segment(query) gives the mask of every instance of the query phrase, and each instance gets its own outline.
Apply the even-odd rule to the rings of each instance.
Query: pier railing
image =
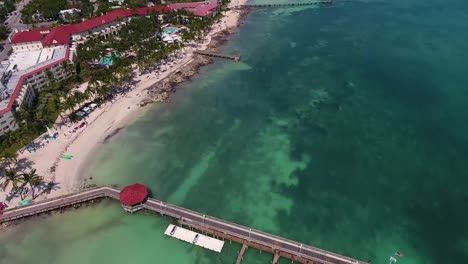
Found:
[[[113,192],[114,188],[109,186],[102,186],[85,190],[75,193],[61,196],[33,203],[22,207],[11,208],[4,210],[2,215],[0,215],[0,223],[7,222],[31,216],[43,213],[60,209],[66,207],[79,204],[93,200],[102,198],[106,197],[110,197],[115,199],[119,199],[118,190],[117,191],[117,195]]]
[[[363,262],[344,256],[304,244],[233,223],[184,208],[166,203],[156,199],[150,198],[144,204],[144,208],[160,214],[170,216],[187,225],[194,227],[206,228],[241,239],[244,241],[259,244],[277,251],[286,252],[296,257],[311,261],[306,263],[335,264],[368,264]],[[0,223],[7,222],[71,206],[90,201],[107,197],[118,200],[119,199],[120,189],[109,186],[102,186],[72,194],[59,197],[35,203],[22,207],[4,210],[0,218]]]

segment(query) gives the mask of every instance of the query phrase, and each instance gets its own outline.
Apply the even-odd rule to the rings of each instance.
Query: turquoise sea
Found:
[[[396,263],[409,264],[452,264],[468,263],[468,92],[468,33],[468,2],[461,0],[368,0],[364,1],[343,1],[326,8],[275,8],[253,10],[222,51],[242,55],[241,63],[220,60],[202,69],[200,74],[180,86],[169,104],[156,105],[127,128],[123,129],[94,155],[84,176],[94,183],[123,185],[138,182],[146,184],[154,197],[201,212],[363,260],[372,260],[372,264],[388,264],[389,256],[398,250],[406,255]],[[222,255],[164,237],[163,232],[168,223],[168,219],[140,214],[124,214],[116,203],[105,203],[26,223],[0,232],[0,263],[117,263],[234,263],[239,245],[227,244]],[[243,263],[268,263],[272,256],[249,249]]]

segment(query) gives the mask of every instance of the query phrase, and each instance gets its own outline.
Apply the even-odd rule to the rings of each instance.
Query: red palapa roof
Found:
[[[82,22],[70,25],[64,25],[49,29],[50,28],[43,28],[34,30],[19,32],[12,37],[11,42],[13,44],[37,41],[42,41],[44,46],[59,45],[68,44],[71,33],[74,34],[88,31],[103,25],[105,25],[114,21],[118,18],[123,18],[138,15],[145,15],[154,12],[159,13],[172,11],[171,7],[163,6],[158,6],[156,7],[149,7],[139,8],[134,11],[130,9],[125,9],[115,10],[101,16],[89,19]]]
[[[137,183],[138,184],[134,184],[127,186],[121,190],[119,195],[120,201],[122,205],[131,206],[142,203],[147,198],[148,194],[148,192],[145,186]]]

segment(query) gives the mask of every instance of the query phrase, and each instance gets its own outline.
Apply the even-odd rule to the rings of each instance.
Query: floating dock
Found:
[[[183,241],[220,253],[224,245],[224,241],[220,240],[200,234],[190,230],[170,224],[165,231],[165,235],[176,238]]]

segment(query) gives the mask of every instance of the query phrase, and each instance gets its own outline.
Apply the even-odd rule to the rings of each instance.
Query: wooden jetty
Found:
[[[229,55],[217,53],[208,52],[204,51],[196,51],[193,53],[197,54],[211,57],[215,57],[220,58],[232,60],[237,62],[240,61],[240,56],[236,55]]]
[[[369,264],[364,262],[300,243],[223,220],[200,213],[184,208],[169,204],[153,198],[148,198],[143,204],[144,209],[152,211],[164,216],[170,217],[178,221],[181,225],[189,227],[211,235],[216,238],[220,238],[242,244],[245,252],[247,247],[253,248],[273,254],[275,261],[280,257],[289,259],[300,263],[315,264]],[[102,186],[76,193],[42,201],[33,203],[23,207],[15,208],[4,210],[2,215],[0,215],[0,223],[8,222],[64,208],[99,199],[107,198],[119,201],[120,189],[112,186]]]
[[[299,6],[320,5],[329,5],[333,4],[333,0],[322,0],[320,1],[301,2],[293,3],[275,3],[255,4],[248,4],[235,7],[235,9],[241,9],[256,8],[277,7],[290,7]]]

